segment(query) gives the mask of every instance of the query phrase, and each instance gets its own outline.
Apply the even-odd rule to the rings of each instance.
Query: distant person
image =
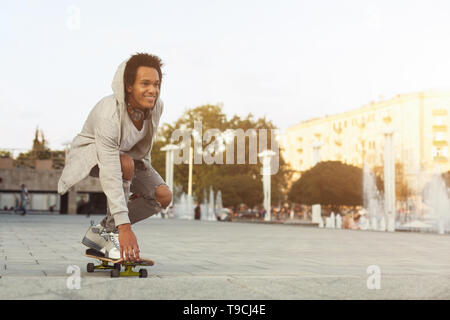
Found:
[[[194,210],[194,216],[195,220],[200,220],[201,216],[201,208],[199,202],[197,202],[197,204]]]
[[[261,214],[263,220],[265,220],[265,217],[267,212],[265,208],[263,208]]]
[[[116,71],[112,84],[113,94],[101,99],[91,111],[80,133],[73,140],[58,186],[58,192],[63,195],[73,186],[89,175],[99,177],[101,185],[107,199],[107,213],[101,223],[90,227],[81,242],[88,247],[99,251],[109,258],[130,261],[140,260],[137,238],[131,229],[131,225],[160,212],[172,202],[172,192],[156,170],[151,166],[150,155],[157,131],[163,109],[163,103],[160,99],[162,75],[161,69],[162,63],[159,57],[145,53],[139,53],[132,56],[121,64]]]
[[[232,222],[233,220],[234,212],[234,208],[235,207],[231,206],[227,209],[229,209],[229,221]]]
[[[22,184],[21,186],[21,190],[19,206],[18,210],[15,212],[20,211],[22,211],[22,215],[26,215],[27,211],[27,203],[29,196],[29,194],[25,184]]]
[[[360,218],[360,214],[356,213],[357,214],[349,214],[345,215],[343,220],[342,225],[343,229],[347,229],[358,230],[360,229],[360,226],[358,225]]]

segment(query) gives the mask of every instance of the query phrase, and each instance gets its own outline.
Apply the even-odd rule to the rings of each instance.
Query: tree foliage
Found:
[[[46,140],[42,131],[40,131],[40,139],[39,136],[39,131],[40,130],[36,129],[35,136],[32,146],[31,150],[27,152],[21,152],[17,157],[14,162],[16,167],[29,167],[34,168],[35,166],[36,160],[52,160],[52,164],[53,168],[57,169],[61,169],[64,167],[65,159],[65,151],[55,150],[51,150],[48,146],[48,141]]]
[[[12,158],[12,153],[10,151],[4,150],[0,150],[0,158]]]
[[[304,172],[298,180],[294,182],[288,194],[289,200],[298,203],[310,205],[317,204],[333,206],[339,206],[343,205],[352,206],[363,205],[363,188],[362,184],[363,172],[361,168],[345,164],[338,161],[327,161],[321,162],[309,170]]]
[[[405,172],[403,163],[396,162],[395,165],[395,187],[396,199],[403,201],[407,200],[413,193],[412,189],[408,184]],[[380,177],[380,181],[384,181],[384,166],[376,166],[373,170],[376,176]],[[382,186],[378,186],[379,191],[384,191],[384,183]]]
[[[204,190],[209,191],[211,186],[215,192],[221,191],[224,206],[235,206],[244,203],[251,207],[263,203],[263,191],[261,170],[262,166],[258,158],[257,164],[249,164],[249,138],[246,137],[245,149],[246,159],[245,164],[236,164],[237,139],[234,140],[235,160],[232,164],[226,164],[227,151],[223,151],[223,164],[206,164],[204,160],[199,164],[193,164],[193,194],[199,201],[203,201]],[[217,129],[223,133],[228,129],[241,129],[245,131],[249,129],[255,129],[259,139],[259,129],[276,129],[272,122],[265,118],[255,119],[251,113],[244,118],[234,115],[228,120],[221,107],[214,105],[204,105],[185,111],[173,125],[167,124],[162,125],[152,150],[152,165],[165,179],[165,153],[159,149],[170,143],[176,144],[181,141],[171,141],[174,130],[185,128],[190,129],[194,128],[194,121],[201,121],[203,135],[209,129]],[[277,203],[285,200],[285,186],[290,177],[291,171],[282,157],[280,152],[278,173],[271,176],[272,203]],[[187,162],[174,166],[174,184],[181,186],[182,192],[187,192],[189,167]],[[216,140],[207,142],[202,139],[202,146],[203,150]],[[268,135],[268,146],[270,149],[270,135]],[[193,138],[190,144],[193,145]]]
[[[446,184],[447,188],[450,188],[450,171],[446,171],[448,172],[442,174],[444,180]]]

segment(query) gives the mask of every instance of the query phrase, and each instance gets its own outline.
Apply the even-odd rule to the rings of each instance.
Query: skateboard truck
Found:
[[[137,276],[141,278],[147,278],[148,274],[146,269],[142,268],[137,272],[132,269],[137,266],[151,266],[155,263],[151,260],[147,259],[141,259],[140,261],[130,262],[124,261],[121,259],[116,260],[110,259],[106,257],[100,252],[93,249],[87,249],[85,253],[86,256],[99,260],[102,263],[98,265],[94,265],[94,263],[87,263],[87,272],[91,273],[97,270],[111,270],[110,276],[114,278],[119,277],[124,277]],[[121,266],[123,265],[125,270],[121,272]]]

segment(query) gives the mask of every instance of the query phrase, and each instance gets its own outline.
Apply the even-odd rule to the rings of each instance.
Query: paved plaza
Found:
[[[197,221],[151,218],[134,226],[142,254],[154,260],[156,265],[148,268],[148,278],[110,278],[109,272],[86,273],[86,263],[95,261],[84,256],[84,247],[80,242],[92,219],[97,223],[102,216],[30,215],[24,216],[0,213],[0,299],[245,299],[450,299],[450,235],[444,235],[398,232],[394,233],[325,229],[293,225],[284,225]],[[379,271],[378,283],[367,271],[370,265]],[[77,267],[81,272],[79,282],[75,281]]]

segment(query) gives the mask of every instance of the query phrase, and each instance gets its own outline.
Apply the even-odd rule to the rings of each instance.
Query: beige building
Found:
[[[337,160],[345,163],[362,167],[365,159],[371,168],[383,165],[384,132],[390,126],[394,131],[393,138],[394,142],[395,160],[404,164],[405,172],[411,177],[421,171],[431,171],[438,163],[443,172],[450,170],[449,146],[450,138],[449,132],[450,112],[450,92],[436,91],[426,91],[409,94],[400,94],[390,99],[370,103],[354,110],[336,115],[305,121],[286,130],[280,141],[284,149],[284,157],[289,162],[293,169],[300,173],[313,167],[317,161]]]

